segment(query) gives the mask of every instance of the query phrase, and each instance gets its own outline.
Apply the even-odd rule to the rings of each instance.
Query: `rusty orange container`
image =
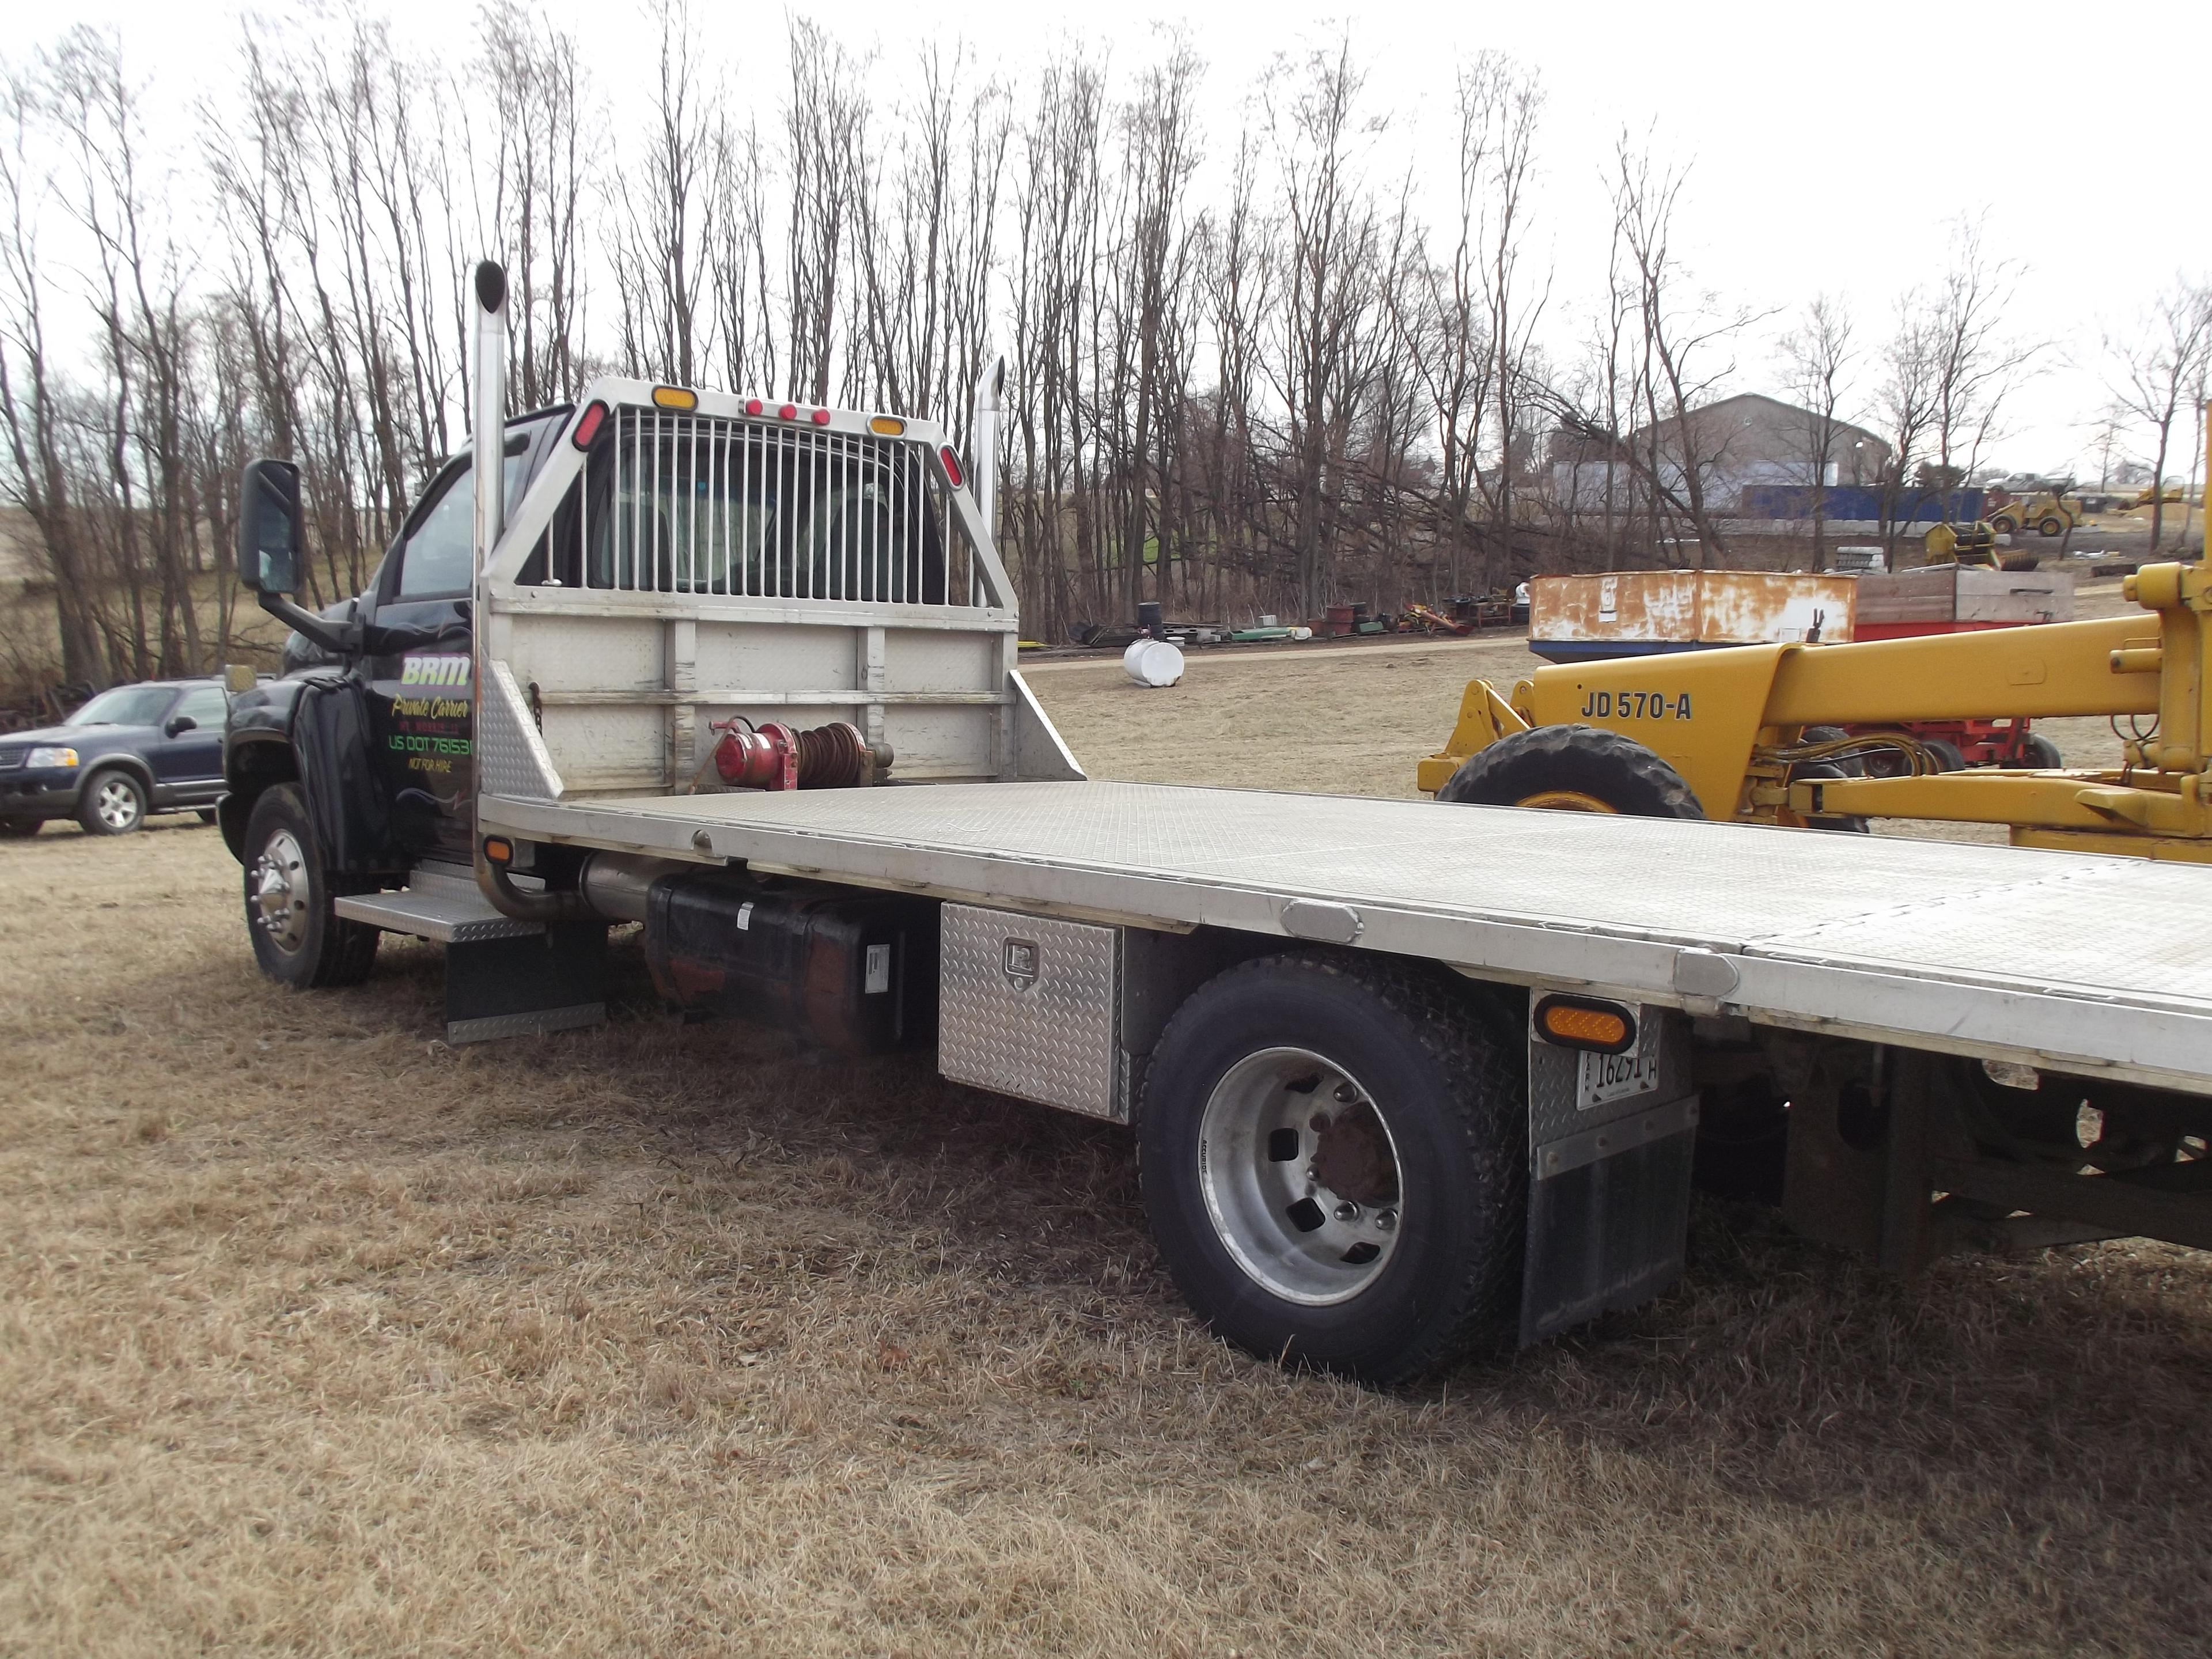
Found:
[[[1645,571],[1535,578],[1530,583],[1530,647],[1537,654],[1556,663],[1754,643],[1842,641],[1852,639],[1858,583],[1850,576],[1721,571]]]

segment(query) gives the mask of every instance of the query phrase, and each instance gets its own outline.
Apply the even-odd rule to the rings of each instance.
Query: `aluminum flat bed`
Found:
[[[347,622],[317,617],[292,601],[306,543],[297,469],[257,460],[241,480],[240,572],[330,662],[265,684],[244,674],[227,724],[224,832],[244,867],[245,921],[262,970],[296,989],[359,983],[387,931],[443,945],[449,1042],[561,1031],[605,1018],[613,927],[672,1011],[769,1023],[821,1053],[928,1050],[943,1078],[1127,1125],[1160,1256],[1200,1318],[1247,1351],[1388,1382],[1474,1349],[1501,1352],[1659,1296],[1683,1271],[1693,1185],[1774,1203],[1797,1231],[1905,1273],[1956,1245],[2027,1247],[2135,1234],[2212,1249],[2212,867],[1699,821],[1088,781],[1019,672],[1018,592],[993,539],[993,419],[980,398],[964,457],[936,422],[606,378],[568,407],[504,416],[505,277],[478,270],[474,455],[506,454],[507,471],[451,462]],[[440,515],[472,499],[476,568],[463,595]],[[1612,733],[1609,763],[1656,776],[1662,757]]]
[[[1440,962],[1493,977],[1746,1017],[1753,1021],[2212,1093],[2212,957],[2200,918],[2212,912],[2212,871],[2138,860],[1919,840],[1363,799],[1098,781],[990,784],[546,802],[489,798],[479,803],[483,824],[521,836],[898,888],[972,902],[1171,928],[1203,926],[1329,942]]]

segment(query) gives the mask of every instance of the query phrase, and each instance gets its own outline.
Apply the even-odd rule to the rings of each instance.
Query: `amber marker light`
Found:
[[[659,408],[685,411],[696,410],[698,401],[696,393],[688,389],[674,386],[660,386],[655,387],[652,394],[654,404]]]
[[[878,415],[872,417],[869,422],[870,430],[876,434],[893,437],[902,435],[906,427],[903,421],[896,417]]]
[[[1635,1044],[1636,1024],[1626,1010],[1606,1002],[1553,995],[1539,1000],[1534,1021],[1546,1039],[1562,1046],[1607,1054],[1624,1053]]]
[[[505,866],[513,862],[514,850],[512,842],[504,837],[489,837],[483,842],[484,855],[488,862],[496,866]]]

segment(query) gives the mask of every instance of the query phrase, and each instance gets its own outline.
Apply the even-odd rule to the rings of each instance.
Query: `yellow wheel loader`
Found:
[[[2128,579],[2124,591],[2142,615],[1848,644],[1768,644],[1547,665],[1502,696],[1487,681],[1469,684],[1447,747],[1419,763],[1418,785],[1442,800],[1850,829],[1874,817],[2007,824],[2016,844],[2212,863],[2212,568],[2203,562],[2151,564]],[[1893,726],[1992,716],[2107,716],[2124,724],[2124,763],[2113,770],[1948,769],[1953,757]]]
[[[2067,497],[2070,484],[2040,490],[2023,500],[2013,501],[1990,510],[1987,523],[1996,534],[2013,535],[2032,529],[2045,538],[2056,538],[2079,526],[2085,516],[2078,504]]]

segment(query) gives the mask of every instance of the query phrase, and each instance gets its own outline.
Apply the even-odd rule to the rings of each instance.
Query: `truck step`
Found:
[[[410,872],[409,887],[400,891],[341,896],[332,902],[337,915],[384,929],[450,945],[465,944],[542,934],[544,924],[517,921],[501,913],[483,896],[468,866],[425,861]]]

